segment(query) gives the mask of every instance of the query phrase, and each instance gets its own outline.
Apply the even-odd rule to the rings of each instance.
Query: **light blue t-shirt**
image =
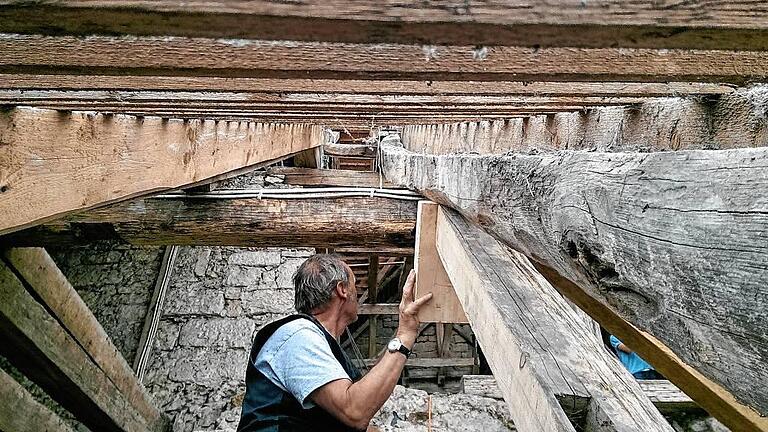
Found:
[[[644,360],[633,351],[630,355],[618,349],[618,345],[622,343],[619,339],[612,335],[610,337],[610,343],[616,351],[621,362],[630,373],[634,374],[642,371],[653,370],[653,367]]]
[[[351,379],[334,355],[324,334],[315,324],[306,319],[296,319],[281,326],[266,342],[257,356],[254,366],[269,380],[283,390],[291,394],[301,403],[303,408],[308,409],[316,406],[313,402],[307,399],[310,394],[320,387],[330,382],[341,379]]]

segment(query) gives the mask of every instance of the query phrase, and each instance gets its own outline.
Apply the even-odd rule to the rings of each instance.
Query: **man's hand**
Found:
[[[414,297],[416,274],[415,270],[411,270],[403,288],[403,292],[402,299],[399,306],[399,326],[397,332],[397,336],[407,348],[412,349],[418,333],[420,322],[417,315],[420,308],[432,299],[433,294],[429,293],[415,300]]]

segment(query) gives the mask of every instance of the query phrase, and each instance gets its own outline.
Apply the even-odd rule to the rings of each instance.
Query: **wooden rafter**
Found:
[[[436,46],[388,44],[359,44],[257,40],[248,41],[198,38],[167,38],[94,36],[90,37],[23,35],[0,35],[0,72],[35,73],[45,72],[76,73],[187,75],[193,70],[195,74],[235,77],[369,79],[391,78],[396,79],[447,80],[475,79],[490,81],[648,81],[652,82],[687,81],[742,83],[761,80],[768,76],[768,51],[690,50],[661,50],[646,48],[536,48],[509,46],[478,47],[474,45]],[[345,60],[329,63],[328,58]]]
[[[251,166],[323,144],[324,132],[320,126],[278,125],[251,123],[230,124],[211,121],[165,121],[159,118],[141,118],[119,115],[114,116],[75,112],[71,113],[25,108],[0,113],[0,195],[0,233],[7,233],[76,211],[150,193],[200,182],[228,172]]]
[[[733,429],[758,430],[768,428],[765,418],[757,413],[766,411],[765,370],[767,343],[763,329],[754,325],[768,319],[764,306],[768,273],[754,270],[768,268],[765,211],[766,164],[768,152],[765,148],[716,151],[657,152],[652,154],[565,152],[554,154],[499,156],[455,155],[436,156],[411,153],[391,145],[382,144],[384,174],[394,182],[414,188],[435,201],[453,207],[535,261],[539,270],[561,291],[607,329],[618,336],[713,415]],[[719,353],[715,356],[700,356],[701,349]]]
[[[28,33],[121,34],[160,35],[307,40],[362,43],[374,42],[446,44],[602,47],[606,46],[715,49],[767,49],[766,9],[762,5],[746,1],[717,1],[705,3],[660,3],[648,0],[631,2],[604,0],[589,2],[532,3],[516,1],[425,3],[410,4],[369,0],[352,3],[341,0],[294,3],[278,3],[267,1],[200,1],[189,3],[161,3],[139,0],[122,0],[103,2],[60,1],[31,5],[27,2],[10,0],[0,12],[0,31]]]
[[[154,405],[126,362],[113,346],[80,298],[62,277],[50,259],[36,252],[16,254],[13,250],[6,257],[14,268],[0,260],[0,293],[3,300],[0,304],[0,332],[3,338],[0,353],[88,427],[93,430],[140,431],[165,431],[169,421]],[[42,299],[42,305],[28,292],[20,279],[20,274]]]
[[[45,406],[37,401],[30,392],[23,387],[12,377],[0,368],[0,430],[6,431],[23,432],[54,431],[67,432],[74,432],[62,419]]]
[[[617,431],[672,431],[671,427],[645,397],[633,378],[581,325],[573,310],[549,283],[539,274],[522,254],[511,251],[478,227],[471,225],[453,210],[439,209],[435,239],[436,249],[477,336],[509,407],[515,424],[520,430],[544,432],[586,430]]]

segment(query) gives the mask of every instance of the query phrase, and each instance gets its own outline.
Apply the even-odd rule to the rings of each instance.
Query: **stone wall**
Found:
[[[263,325],[293,311],[292,276],[300,264],[313,253],[314,249],[251,249],[216,247],[185,247],[180,249],[173,271],[156,339],[144,382],[159,404],[174,420],[174,431],[201,430],[234,427],[238,419],[244,390],[244,372],[253,336]]]

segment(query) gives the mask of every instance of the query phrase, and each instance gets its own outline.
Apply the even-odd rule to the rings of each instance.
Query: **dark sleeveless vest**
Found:
[[[314,323],[324,334],[333,354],[354,382],[359,380],[362,374],[352,363],[333,336],[312,315],[296,314],[281,319],[267,325],[257,332],[250,355],[246,372],[246,390],[241,417],[237,431],[242,432],[267,431],[272,432],[313,431],[333,432],[338,431],[346,432],[358,430],[345,425],[319,406],[308,409],[304,409],[294,396],[278,387],[255,368],[255,361],[260,351],[269,338],[283,325],[297,319],[307,319]]]

